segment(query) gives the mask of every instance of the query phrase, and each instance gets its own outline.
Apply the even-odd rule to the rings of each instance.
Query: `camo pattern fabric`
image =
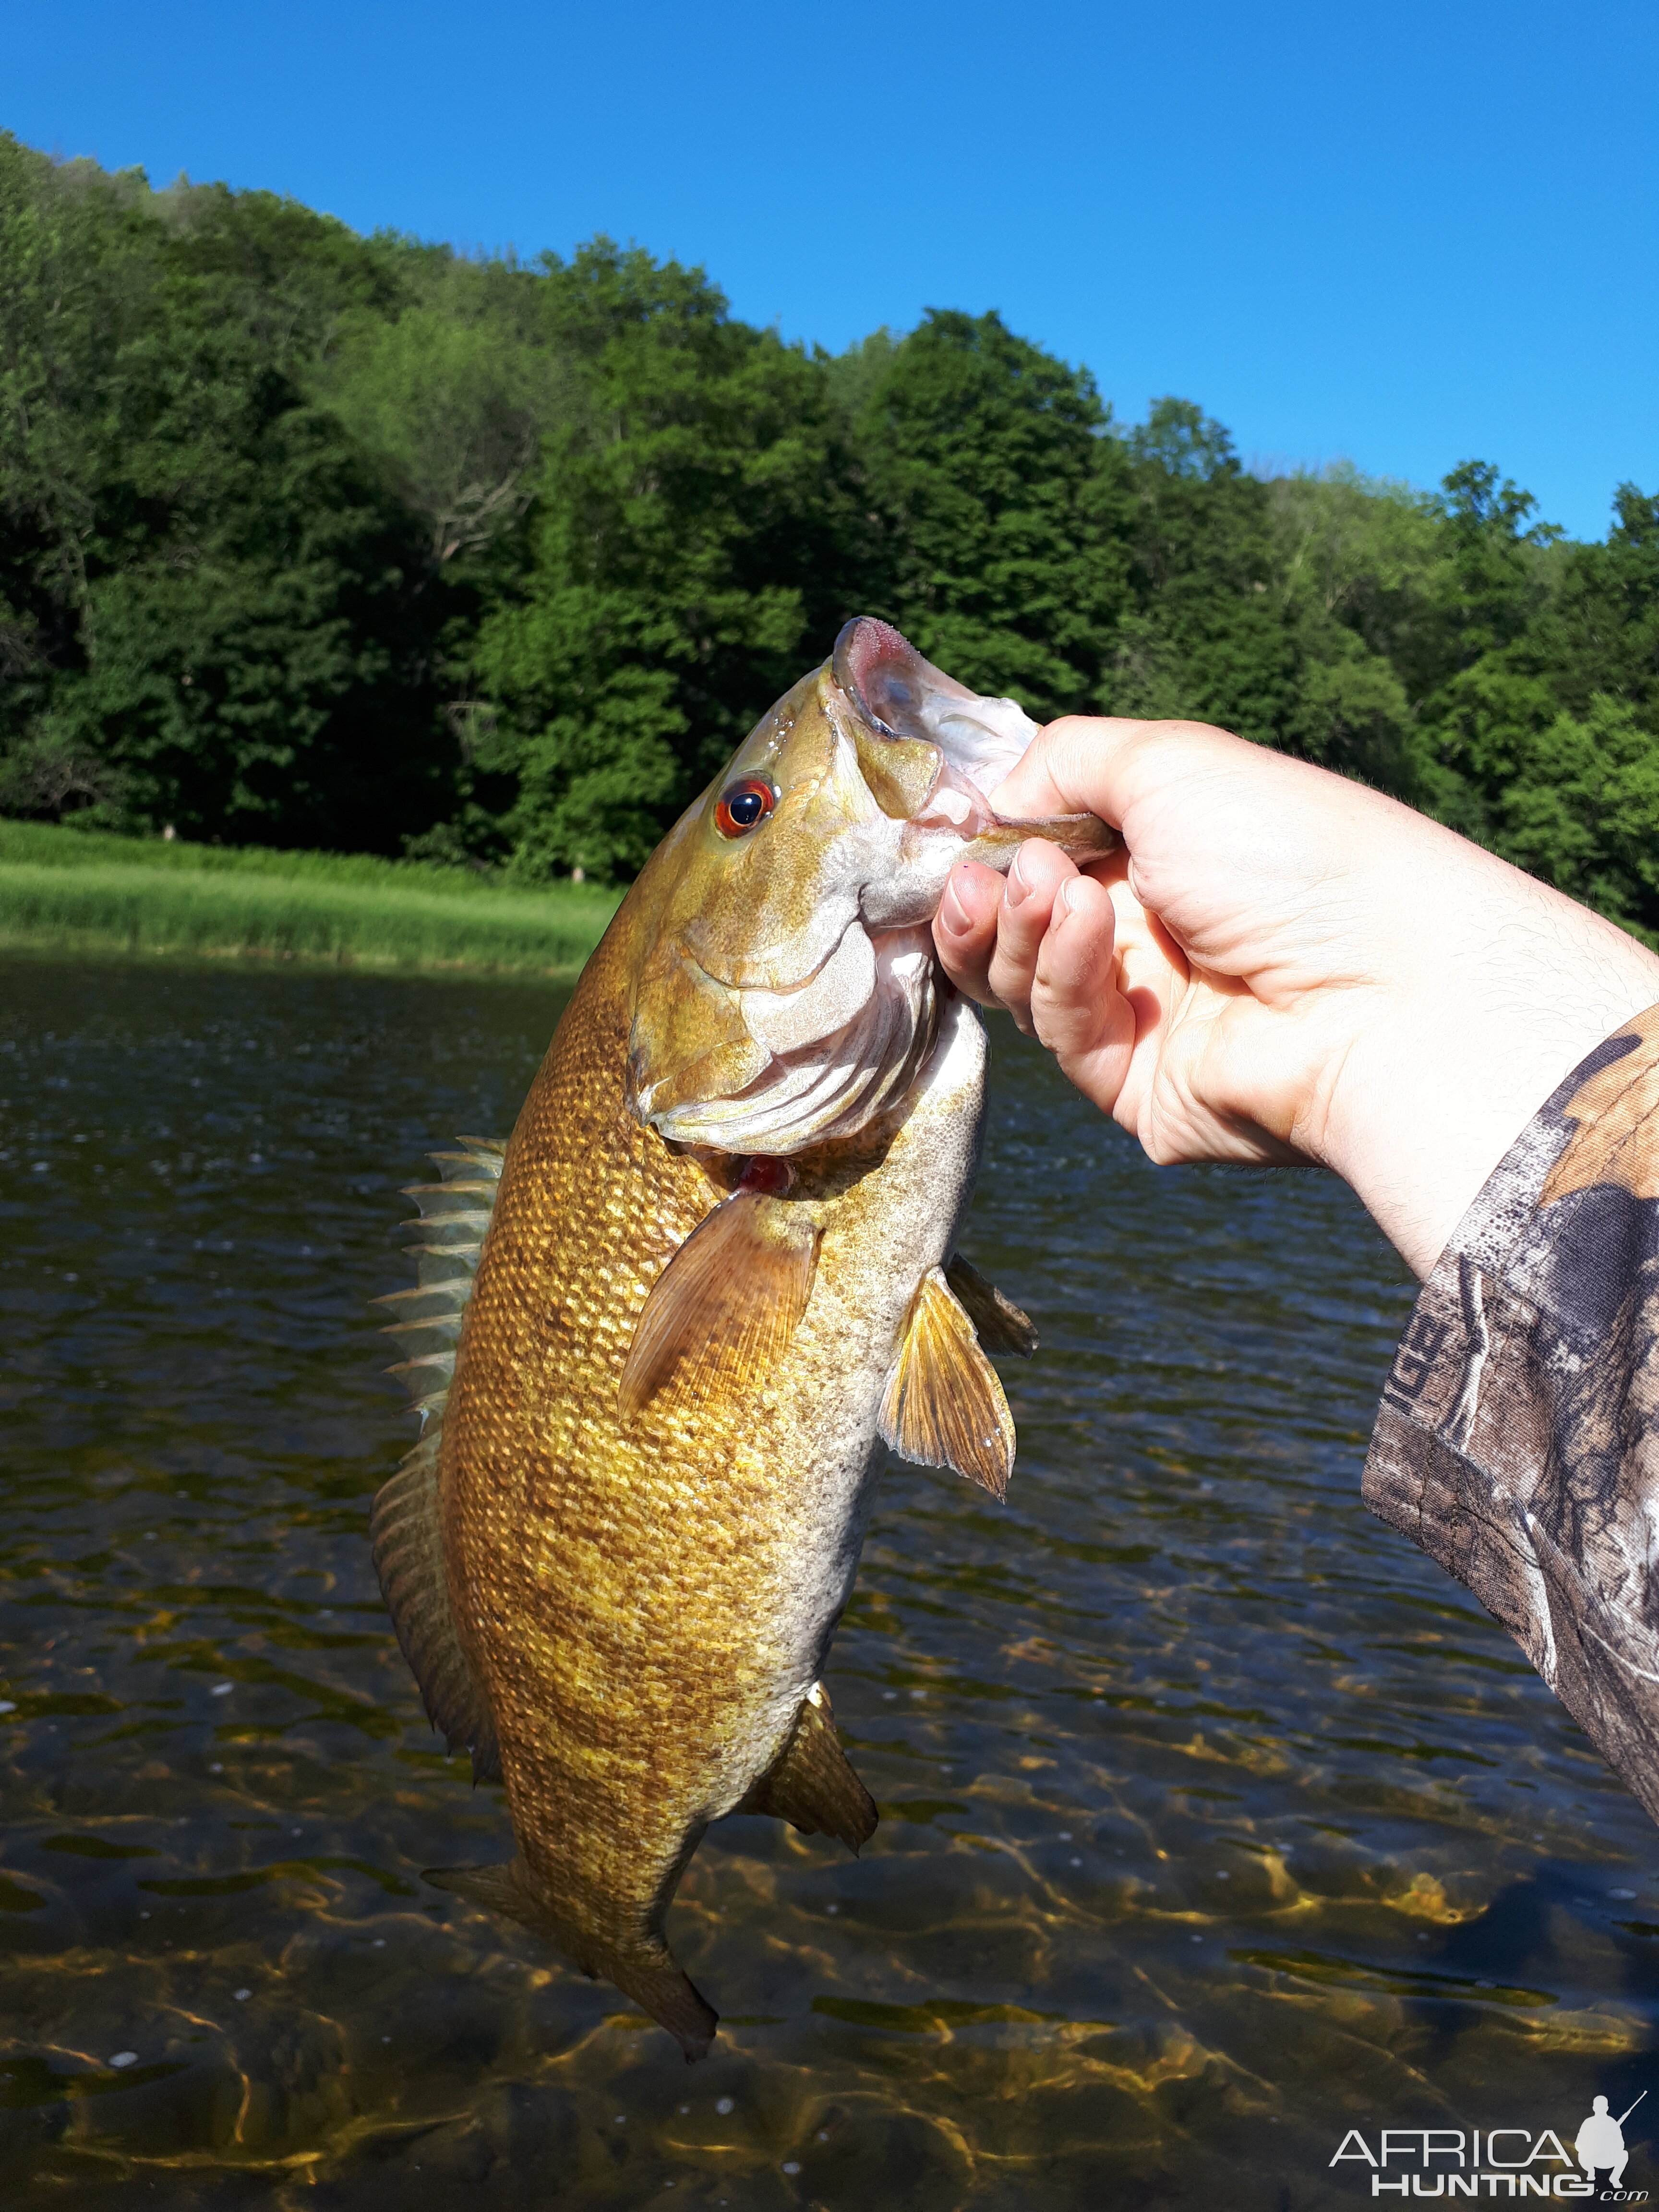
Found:
[[[1656,1821],[1659,1807],[1659,1006],[1626,1024],[1580,1065],[1548,1101],[1487,1181],[1423,1288],[1388,1380],[1364,1473],[1364,1497],[1371,1511],[1417,1541],[1512,1632],[1535,1668]]]

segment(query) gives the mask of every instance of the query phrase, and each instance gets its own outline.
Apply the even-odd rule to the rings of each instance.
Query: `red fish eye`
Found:
[[[719,799],[715,811],[716,826],[724,836],[732,838],[743,836],[763,820],[775,810],[777,794],[770,785],[761,779],[746,779],[730,787]]]

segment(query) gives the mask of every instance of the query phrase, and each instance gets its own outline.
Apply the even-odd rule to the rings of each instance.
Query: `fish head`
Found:
[[[629,1036],[629,1092],[635,1112],[666,1138],[732,1152],[779,1154],[856,1134],[904,1095],[933,1041],[938,999],[931,925],[951,866],[966,855],[1006,869],[1024,836],[1046,836],[1080,859],[1110,851],[1115,836],[1091,816],[1024,823],[1001,821],[989,800],[1037,731],[1015,701],[978,696],[932,665],[890,625],[862,617],[846,624],[829,659],[791,689],[758,723],[720,776],[679,821],[649,866],[665,878],[651,902],[652,935],[637,969]]]

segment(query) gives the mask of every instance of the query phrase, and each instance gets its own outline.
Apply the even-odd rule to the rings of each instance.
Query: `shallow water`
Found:
[[[1038,1322],[1038,1358],[1005,1365],[1021,1452],[1005,1509],[947,1475],[891,1467],[828,1680],[851,1753],[884,1812],[863,1858],[754,1818],[717,1827],[694,1861],[670,1925],[678,1954],[725,2016],[714,2057],[695,2069],[621,1998],[554,1965],[531,1937],[422,1884],[420,1869],[504,1855],[501,1803],[438,1753],[380,1605],[365,1539],[368,1499],[408,1441],[365,1301],[407,1279],[391,1231],[426,1149],[458,1132],[505,1133],[559,1010],[544,986],[9,957],[0,963],[0,1273],[7,1445],[0,1549],[0,2147],[7,2205],[435,2209],[453,2203],[848,2208],[1338,2207],[1372,2196],[1363,2162],[1329,2163],[1349,2128],[1551,2126],[1570,2137],[1599,2089],[1620,2112],[1654,2077],[1659,1839],[1497,1626],[1358,1499],[1376,1395],[1411,1298],[1401,1267],[1343,1189],[1316,1176],[1153,1170],[1000,1023],[988,1164],[965,1249]],[[1652,2175],[1639,2112],[1628,2185]]]

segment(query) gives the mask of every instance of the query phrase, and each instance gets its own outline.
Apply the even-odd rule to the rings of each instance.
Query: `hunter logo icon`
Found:
[[[1352,2162],[1367,2170],[1370,2197],[1449,2199],[1526,2198],[1591,2200],[1602,2203],[1646,2204],[1650,2194],[1644,2187],[1624,2185],[1629,2155],[1622,2129],[1648,2093],[1644,2089],[1616,2118],[1610,2112],[1608,2097],[1597,2094],[1569,2149],[1562,2134],[1548,2127],[1507,2125],[1474,2128],[1385,2127],[1370,2137],[1364,2129],[1350,2128],[1329,2163],[1334,2169]]]
[[[1594,2098],[1592,2112],[1581,2124],[1574,2146],[1578,2162],[1588,2179],[1595,2180],[1596,2169],[1609,2169],[1609,2186],[1620,2190],[1628,2155],[1622,2133],[1622,2124],[1646,2094],[1644,2090],[1631,2106],[1615,2120],[1609,2113],[1607,2096],[1598,2094]]]

